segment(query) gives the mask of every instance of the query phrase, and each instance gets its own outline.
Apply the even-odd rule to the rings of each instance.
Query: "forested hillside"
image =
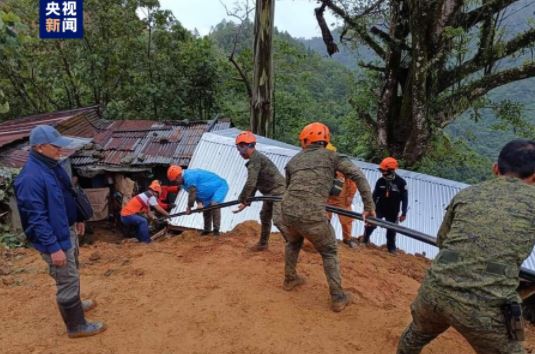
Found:
[[[249,81],[252,77],[253,24],[249,21],[240,25],[224,21],[214,26],[209,36],[202,37],[185,29],[171,12],[161,8],[156,1],[111,0],[104,3],[97,0],[86,0],[84,5],[87,15],[84,40],[48,41],[38,40],[36,23],[37,11],[33,0],[5,0],[0,6],[0,100],[0,107],[9,102],[9,112],[0,114],[0,120],[30,114],[98,104],[102,108],[104,117],[111,119],[134,119],[181,120],[210,119],[219,113],[230,117],[238,128],[247,128],[249,123],[249,100],[243,79],[227,57],[234,51],[234,58]],[[321,38],[301,40],[275,30],[274,45],[275,86],[274,97],[274,138],[296,145],[298,132],[308,122],[319,120],[327,123],[332,130],[335,144],[340,151],[375,163],[380,159],[373,132],[357,111],[373,112],[377,110],[377,96],[383,81],[380,74],[359,68],[359,62],[373,60],[374,53],[362,46],[340,45],[341,52],[328,58]],[[514,136],[531,136],[535,119],[535,80],[529,79],[495,89],[480,101],[478,110],[470,109],[446,128],[446,134],[433,137],[433,147],[414,168],[424,172],[462,181],[475,182],[489,177],[490,165],[499,147]],[[506,20],[514,23],[523,11],[535,11],[535,5],[525,1]],[[514,60],[517,65],[534,54],[526,50]],[[339,31],[333,31],[335,38],[339,38]]]

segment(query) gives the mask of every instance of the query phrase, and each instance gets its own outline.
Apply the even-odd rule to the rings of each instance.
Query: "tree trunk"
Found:
[[[272,137],[273,117],[273,73],[272,44],[274,23],[274,12],[275,0],[256,0],[256,9],[254,31],[255,36],[254,43],[254,71],[251,106],[251,121],[250,119],[251,130],[256,134],[269,137]]]
[[[430,56],[432,52],[431,43],[432,30],[431,9],[426,0],[412,0],[409,2],[410,10],[410,23],[412,38],[411,89],[412,89],[411,101],[412,111],[412,130],[403,152],[403,158],[409,166],[413,165],[422,158],[431,136],[430,127],[428,122],[429,96],[431,86],[428,81],[432,78],[428,75],[430,71],[429,64]]]

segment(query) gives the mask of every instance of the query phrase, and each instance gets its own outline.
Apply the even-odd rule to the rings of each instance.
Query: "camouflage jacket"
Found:
[[[370,186],[361,170],[356,166],[345,156],[328,150],[318,145],[311,145],[294,156],[288,163],[286,167],[286,185],[287,189],[283,197],[282,208],[284,214],[299,218],[303,221],[321,221],[326,219],[325,206],[337,171],[343,173],[347,179],[354,181],[357,186],[364,204],[364,210],[370,211],[375,209]]]
[[[247,180],[238,198],[238,201],[245,202],[247,198],[254,196],[258,189],[262,194],[277,195],[282,195],[284,191],[284,178],[273,162],[267,157],[261,153],[255,150],[246,164],[248,172]]]
[[[517,300],[516,289],[519,283],[519,268],[521,264],[531,252],[535,243],[535,187],[524,183],[519,179],[507,177],[500,177],[468,188],[458,193],[450,203],[437,237],[440,252],[433,262],[423,286],[430,286],[463,303],[480,305],[484,303],[496,305],[502,304],[506,300]]]

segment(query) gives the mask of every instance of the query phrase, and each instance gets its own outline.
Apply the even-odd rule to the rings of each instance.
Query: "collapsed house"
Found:
[[[165,180],[165,172],[169,164],[177,164],[187,169],[195,147],[204,133],[229,128],[231,124],[230,120],[216,118],[210,121],[172,121],[126,120],[107,121],[99,117],[97,106],[36,115],[6,121],[0,124],[0,168],[11,168],[20,169],[26,161],[30,152],[29,139],[30,131],[39,124],[53,125],[60,133],[71,138],[74,142],[65,153],[65,158],[61,163],[71,176],[75,175],[79,177],[78,182],[88,196],[95,212],[92,221],[104,220],[118,213],[123,203],[139,190],[143,190],[153,179]],[[20,225],[16,211],[15,201],[12,197],[9,203],[11,211],[11,224],[16,227]]]

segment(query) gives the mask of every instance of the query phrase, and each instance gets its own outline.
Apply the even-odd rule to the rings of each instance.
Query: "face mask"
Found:
[[[382,173],[383,178],[387,179],[388,180],[393,180],[395,177],[395,172],[393,171],[387,171],[386,173]]]

